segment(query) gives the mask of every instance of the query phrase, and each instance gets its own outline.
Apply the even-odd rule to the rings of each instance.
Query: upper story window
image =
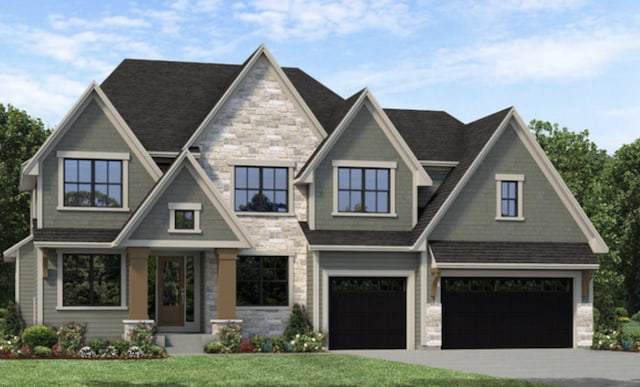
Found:
[[[249,212],[289,212],[289,168],[285,167],[259,166],[235,166],[234,187],[235,191],[235,202],[234,207],[236,211]]]
[[[334,206],[333,215],[356,216],[395,216],[395,177],[397,166],[396,162],[347,161],[336,159],[333,163],[334,171]]]
[[[524,175],[510,174],[497,174],[495,178],[496,180],[497,201],[496,212],[496,219],[501,220],[524,220],[523,211],[523,191]]]
[[[128,167],[129,153],[59,151],[57,154],[59,166],[59,192],[58,209],[124,211],[128,211]]]
[[[169,233],[201,233],[200,224],[200,213],[203,206],[199,203],[168,203],[169,215]]]

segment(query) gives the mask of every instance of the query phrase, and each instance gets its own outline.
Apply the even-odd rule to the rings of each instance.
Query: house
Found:
[[[383,109],[367,88],[345,100],[298,68],[280,67],[266,47],[261,46],[241,65],[230,65],[125,59],[102,84],[91,84],[37,153],[21,167],[21,189],[32,194],[32,234],[3,253],[5,258],[16,262],[16,297],[26,323],[59,326],[67,321],[86,322],[89,337],[116,338],[138,321],[153,321],[160,332],[208,332],[231,320],[243,320],[245,335],[281,335],[294,303],[305,305],[315,329],[329,332],[329,348],[440,348],[578,347],[592,344],[592,273],[599,267],[595,255],[607,252],[607,247],[513,107],[465,124],[445,112]]]

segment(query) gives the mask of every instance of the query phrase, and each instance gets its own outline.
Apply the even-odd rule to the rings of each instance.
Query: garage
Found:
[[[407,321],[406,298],[406,278],[402,277],[329,277],[329,348],[334,349],[406,349],[406,330]]]
[[[442,349],[500,348],[560,348],[573,346],[573,303],[572,278],[503,278],[443,277],[441,284],[443,334]]]

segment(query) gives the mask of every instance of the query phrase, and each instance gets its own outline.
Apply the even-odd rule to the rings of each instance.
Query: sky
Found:
[[[277,0],[251,1],[191,0],[87,1],[3,0],[0,15],[0,102],[25,110],[30,116],[41,118],[47,127],[55,128],[93,80],[100,84],[124,58],[152,59],[241,64],[263,43],[281,66],[300,68],[345,98],[367,86],[383,107],[428,110],[444,110],[466,123],[514,105],[526,123],[534,119],[556,123],[573,131],[589,130],[591,140],[609,153],[640,138],[640,1],[560,0],[405,1],[401,0]]]

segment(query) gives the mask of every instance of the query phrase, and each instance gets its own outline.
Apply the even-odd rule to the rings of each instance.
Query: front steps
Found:
[[[214,341],[214,335],[203,333],[166,333],[162,332],[157,334],[156,339],[157,344],[165,347],[166,350],[169,355],[192,354],[204,354],[204,345],[209,342]]]

